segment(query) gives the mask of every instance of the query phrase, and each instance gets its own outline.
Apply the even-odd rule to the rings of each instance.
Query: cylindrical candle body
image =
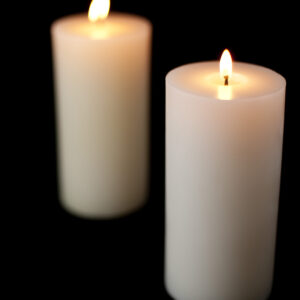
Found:
[[[219,100],[217,87],[207,74],[218,72],[218,62],[187,65],[171,71],[166,78],[166,226],[165,281],[168,292],[176,299],[187,300],[215,299],[222,300],[263,300],[267,298],[272,285],[272,280],[280,180],[285,92],[285,81],[281,76],[270,70],[261,67],[239,63],[235,63],[235,69],[245,80],[229,87],[232,100]],[[255,82],[261,79],[268,87],[260,86],[255,88]]]
[[[148,178],[148,143],[150,55],[151,49],[151,26],[148,21],[140,17],[123,14],[111,14],[104,23],[93,24],[88,21],[87,16],[79,15],[64,18],[55,22],[52,26],[53,57],[55,82],[57,122],[60,199],[64,207],[71,212],[84,217],[116,217],[130,212],[141,206],[147,198]]]

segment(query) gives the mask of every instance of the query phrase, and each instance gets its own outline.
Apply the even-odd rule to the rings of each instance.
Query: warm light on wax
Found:
[[[231,78],[232,74],[232,59],[230,53],[226,48],[223,52],[223,53],[220,60],[220,75],[223,80],[225,80],[225,85],[228,85],[229,79]]]
[[[110,7],[110,0],[93,0],[90,5],[88,15],[88,17],[91,22],[95,22],[99,20],[105,20],[107,17],[109,13]]]
[[[69,212],[83,218],[117,218],[135,211],[145,203],[148,197],[149,149],[149,119],[151,48],[152,25],[148,20],[136,15],[113,12],[108,14],[110,4],[109,0],[90,0],[89,18],[87,12],[63,17],[52,24],[51,29],[53,56],[53,62],[57,115],[57,152],[58,156],[59,196],[62,206]]]
[[[186,64],[171,70],[166,77],[166,189],[165,214],[166,218],[165,247],[165,286],[172,299],[188,300],[195,299],[211,299],[234,300],[245,299],[266,300],[272,290],[280,184],[283,133],[284,129],[285,79],[277,73],[264,67],[247,63],[234,62],[234,73],[229,52],[226,49],[220,61],[210,61]]]

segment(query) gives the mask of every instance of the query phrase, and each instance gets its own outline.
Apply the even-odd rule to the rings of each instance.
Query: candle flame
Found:
[[[232,74],[232,59],[230,53],[226,48],[223,52],[223,53],[220,60],[220,75],[222,79],[223,80],[225,81],[225,85],[228,85],[228,80],[231,78]]]
[[[98,20],[102,20],[106,19],[109,13],[110,7],[110,0],[92,0],[92,1],[89,8],[88,17],[91,22],[95,22]]]

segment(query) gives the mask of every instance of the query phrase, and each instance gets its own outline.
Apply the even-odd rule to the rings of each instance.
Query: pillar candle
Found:
[[[144,18],[128,14],[112,13],[105,19],[106,15],[98,20],[96,15],[90,11],[90,19],[84,14],[68,16],[54,22],[51,28],[53,51],[54,77],[57,119],[59,183],[59,192],[62,205],[70,212],[82,217],[95,218],[107,218],[121,216],[135,210],[143,204],[147,198],[148,178],[148,148],[149,82],[150,72],[151,24]]]
[[[166,78],[166,238],[165,261],[165,282],[167,290],[175,299],[188,300],[214,299],[223,300],[263,300],[268,298],[272,284],[281,165],[285,94],[285,79],[274,71],[260,66],[244,63],[234,63],[232,72],[220,77],[219,62],[214,61],[184,65],[169,72]]]

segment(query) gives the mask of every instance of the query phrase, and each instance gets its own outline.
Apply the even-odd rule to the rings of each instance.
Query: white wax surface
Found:
[[[86,15],[76,15],[63,18],[55,22],[52,26],[53,55],[56,97],[60,196],[63,205],[66,209],[79,216],[96,218],[101,217],[105,218],[121,216],[140,207],[147,200],[148,176],[148,143],[150,54],[151,50],[151,24],[143,18],[126,14],[112,13],[105,22],[90,23]]]
[[[213,61],[211,62],[193,63],[175,69],[168,74],[168,83],[185,92],[200,96],[204,99],[209,99],[209,101],[224,100],[219,98],[219,91],[221,88],[231,90],[232,95],[230,100],[245,99],[253,100],[253,98],[262,97],[277,92],[285,87],[285,82],[282,76],[267,68],[251,64],[235,62],[233,64],[233,75],[229,82],[229,86],[224,87],[224,83],[219,74],[219,61]]]
[[[165,276],[166,288],[175,299],[188,300],[208,299],[229,300],[238,300],[242,299],[261,300],[267,299],[272,283],[281,164],[285,93],[285,79],[275,72],[262,67],[241,63],[233,63],[233,77],[229,82],[229,86],[225,87],[218,73],[219,67],[218,62],[205,62],[183,66],[173,70],[166,76],[166,237]]]
[[[90,40],[105,40],[108,42],[116,42],[117,40],[135,38],[139,35],[145,35],[145,33],[151,29],[150,23],[145,19],[138,16],[120,13],[111,13],[106,20],[100,21],[94,23],[89,20],[87,14],[81,14],[64,17],[53,24],[53,29],[59,34],[65,37],[68,36],[68,39],[73,39],[89,41]]]

